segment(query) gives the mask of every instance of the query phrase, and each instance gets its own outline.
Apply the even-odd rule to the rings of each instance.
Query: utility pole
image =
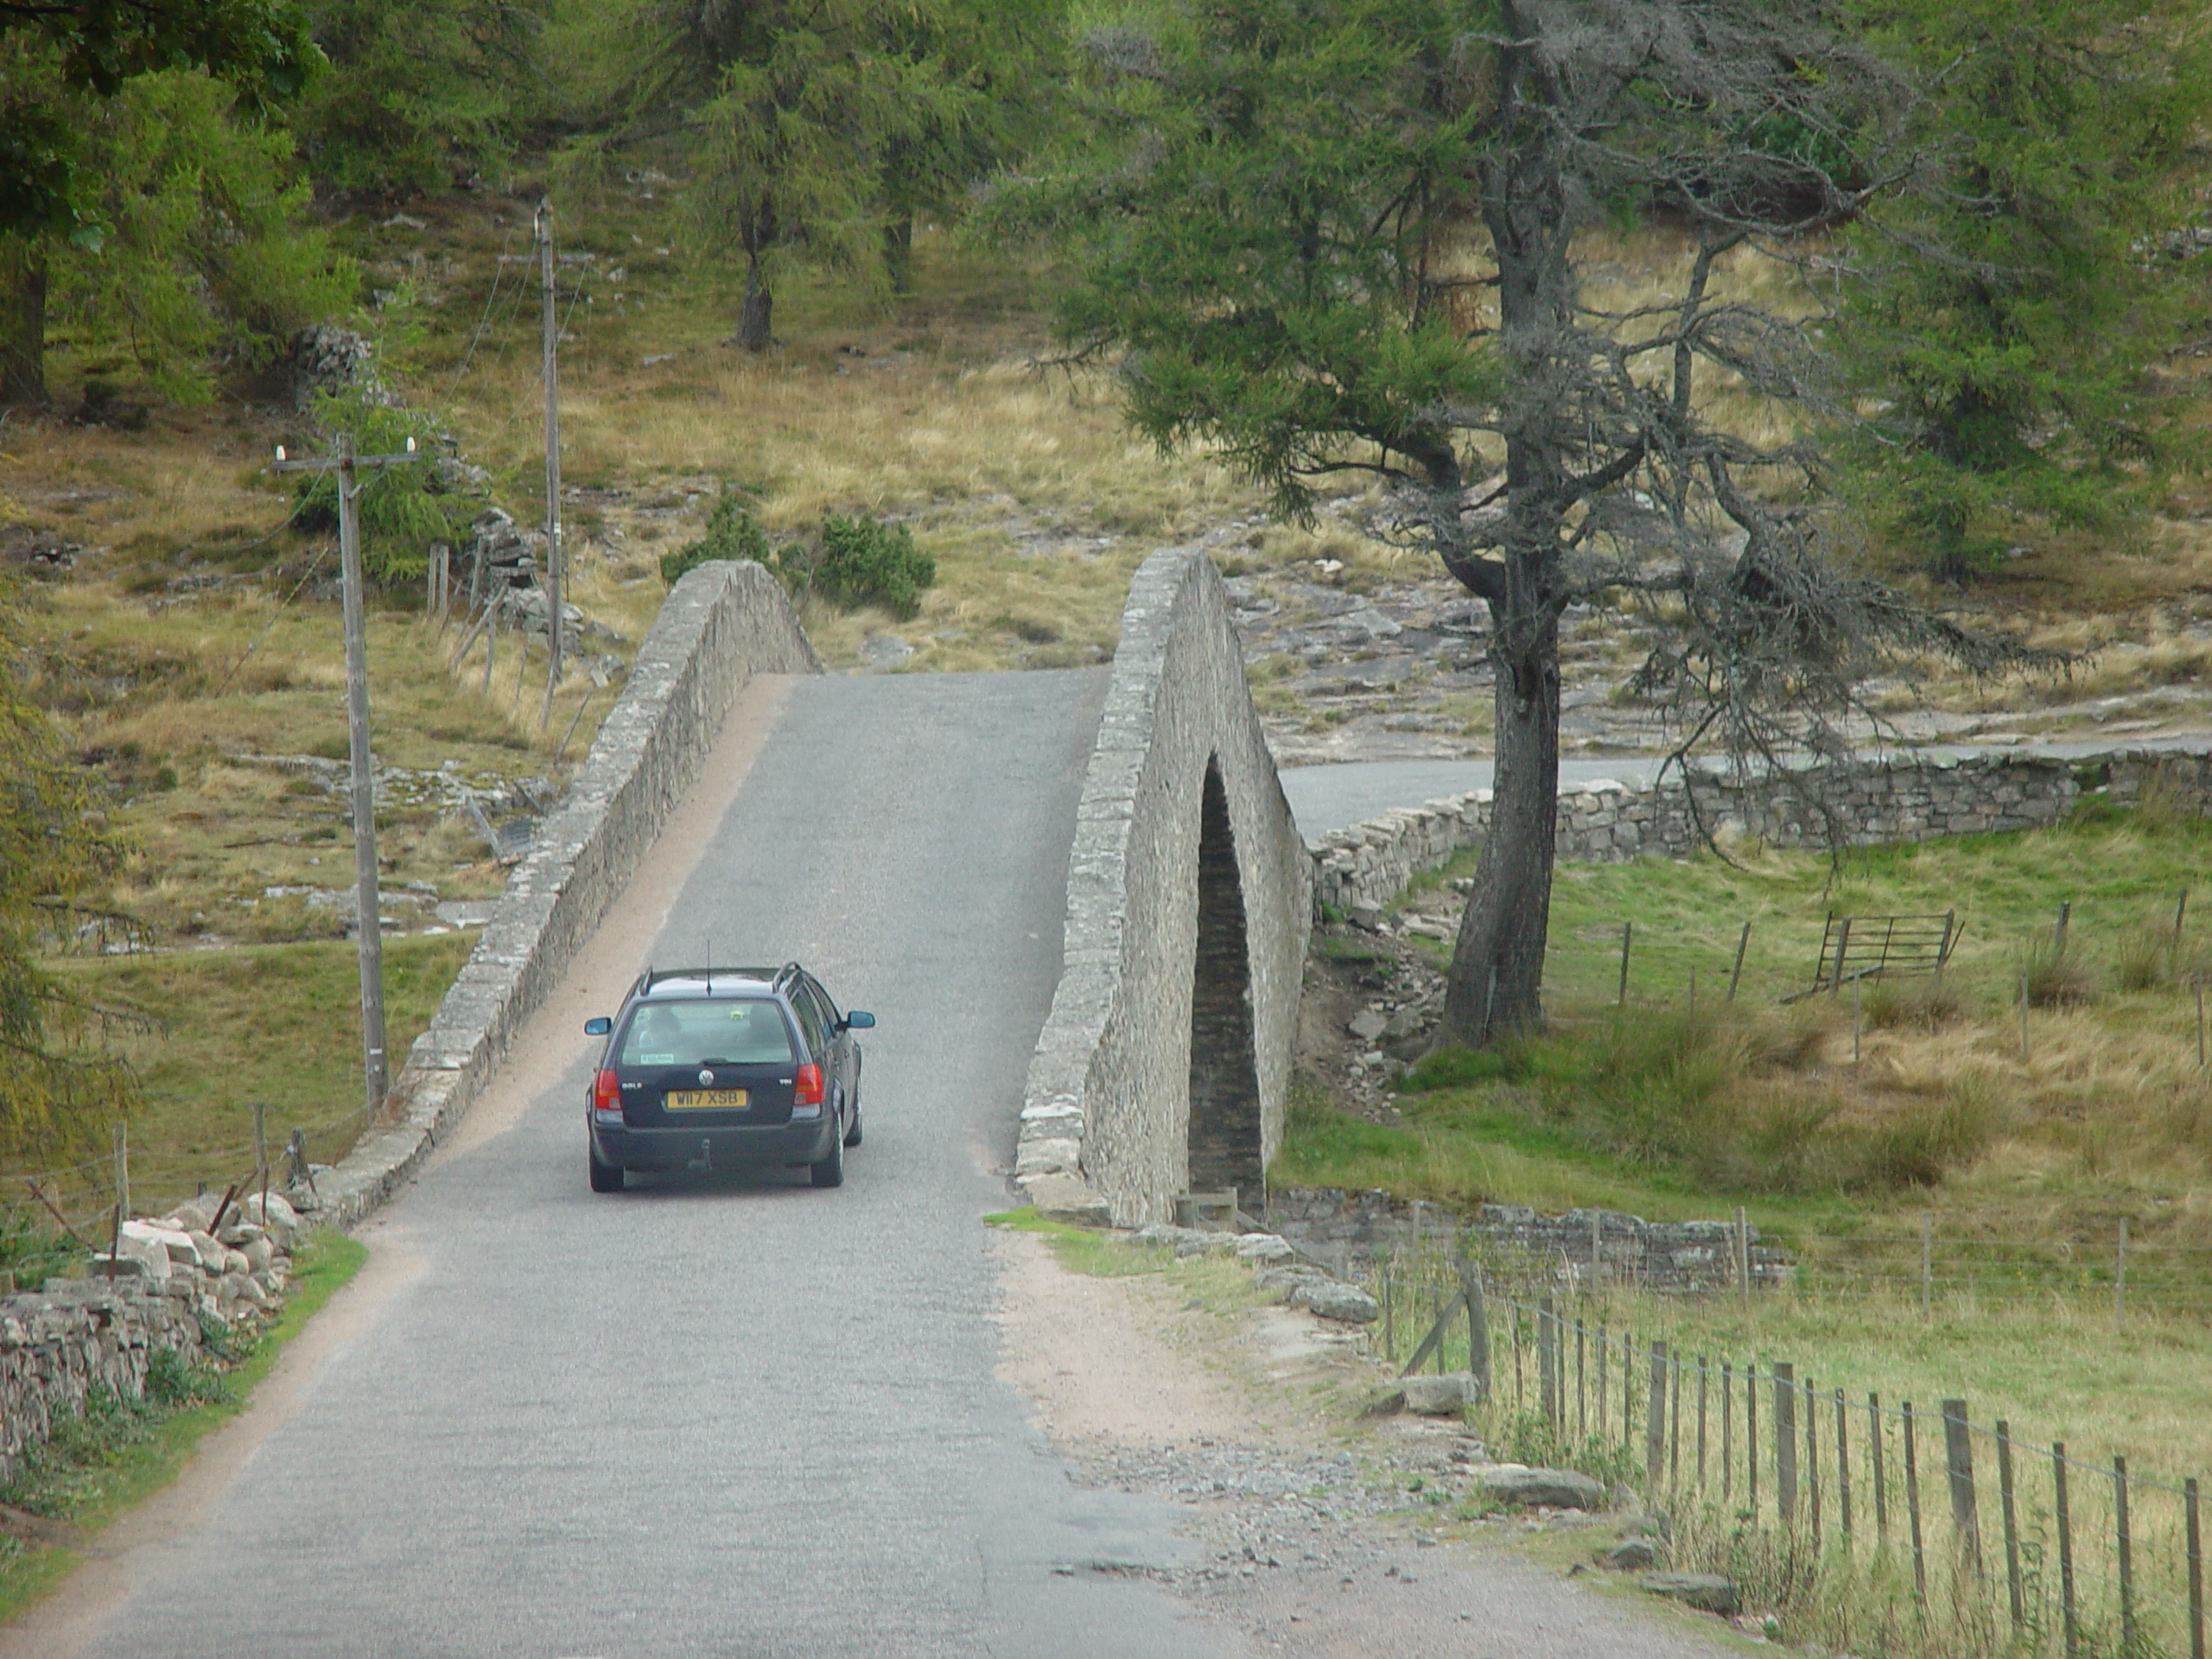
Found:
[[[562,545],[556,351],[558,329],[550,197],[545,198],[537,210],[536,225],[540,257],[543,314],[543,376],[545,398],[544,434],[545,519],[548,549],[545,587],[549,638],[549,671],[540,729],[549,723],[553,700],[563,674],[562,626],[562,590],[564,563]]]
[[[335,472],[340,521],[352,805],[356,869],[357,915],[366,1113],[373,1120],[389,1088],[382,977],[381,944],[363,582],[358,520],[358,467],[408,464],[422,460],[410,436],[405,453],[356,457],[351,433],[340,433],[335,460],[292,461],[279,446],[274,471]]]

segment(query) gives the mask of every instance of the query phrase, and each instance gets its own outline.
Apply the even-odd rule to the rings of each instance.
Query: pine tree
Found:
[[[2118,0],[1861,0],[1859,28],[1920,75],[1927,95],[1915,114],[1916,185],[1847,240],[1863,277],[1849,289],[1836,340],[1850,384],[1869,407],[1845,444],[1859,500],[1932,575],[1957,583],[1989,569],[2034,520],[2056,527],[2111,527],[2139,512],[2176,461],[2173,397],[2161,397],[2150,374],[2212,299],[2212,267],[2189,232],[2202,212],[2200,167],[2192,151],[2212,107],[2212,66],[2201,15]]]
[[[1681,739],[1754,760],[1843,753],[1864,677],[1914,652],[1945,653],[1986,669],[2011,659],[2007,646],[1968,634],[1853,573],[1846,528],[1821,509],[1821,461],[1802,438],[1762,441],[1713,417],[1714,386],[1783,411],[1818,402],[1824,387],[1813,296],[1769,307],[1730,276],[1733,263],[1782,252],[1868,208],[1899,159],[1884,145],[1914,88],[1834,28],[1815,0],[1222,0],[1133,10],[1088,40],[1090,116],[1065,155],[1001,194],[996,222],[1053,234],[1066,256],[1060,326],[1077,356],[1116,364],[1132,423],[1165,448],[1203,442],[1303,515],[1318,478],[1379,477],[1391,491],[1400,533],[1427,547],[1490,613],[1497,756],[1491,820],[1451,965],[1440,1039],[1474,1042],[1540,1020],[1558,785],[1560,620],[1570,605],[1633,606],[1661,630],[1640,683],[1673,711]],[[1586,300],[1579,263],[1590,231],[1659,220],[1683,240],[1679,282],[1622,315]]]

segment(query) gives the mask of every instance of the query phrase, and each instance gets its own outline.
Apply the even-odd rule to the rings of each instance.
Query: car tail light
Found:
[[[794,1116],[812,1116],[820,1115],[824,1099],[824,1087],[821,1068],[810,1061],[798,1066],[795,1079]]]
[[[622,1114],[622,1103],[617,1072],[611,1069],[604,1069],[597,1074],[593,1091],[592,1104],[594,1115],[602,1119],[620,1120]]]

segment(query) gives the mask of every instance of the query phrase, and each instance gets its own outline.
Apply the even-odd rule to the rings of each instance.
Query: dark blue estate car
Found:
[[[818,982],[795,963],[779,968],[721,968],[645,973],[632,988],[618,1015],[586,1021],[585,1034],[608,1037],[587,1103],[590,1183],[594,1192],[619,1192],[628,1170],[804,1165],[817,1186],[836,1186],[843,1180],[844,1149],[861,1144],[861,1048],[852,1032],[874,1027],[874,1015],[856,1010],[841,1014]]]

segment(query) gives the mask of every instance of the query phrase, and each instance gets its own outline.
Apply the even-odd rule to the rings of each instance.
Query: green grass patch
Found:
[[[187,1368],[170,1357],[156,1358],[145,1402],[120,1401],[103,1391],[85,1416],[60,1425],[48,1446],[26,1451],[22,1472],[0,1490],[0,1502],[97,1534],[129,1510],[175,1481],[206,1435],[242,1411],[287,1343],[366,1260],[367,1248],[345,1235],[324,1230],[313,1236],[295,1253],[288,1300],[276,1319],[259,1333],[238,1338],[218,1367]],[[79,1559],[75,1550],[0,1537],[0,1623],[11,1618],[64,1580]]]
[[[274,1156],[294,1126],[309,1130],[309,1152],[316,1161],[335,1161],[353,1143],[362,1093],[357,949],[351,942],[333,941],[71,961],[57,964],[70,987],[102,1006],[141,1008],[160,1023],[144,1032],[116,1031],[113,1038],[140,1077],[145,1103],[130,1123],[134,1208],[144,1212],[243,1176],[254,1166],[254,1103],[267,1104],[267,1134]],[[388,940],[383,950],[388,1052],[399,1058],[423,1029],[474,946],[474,932]],[[91,1199],[80,1191],[67,1194],[73,1211]]]

